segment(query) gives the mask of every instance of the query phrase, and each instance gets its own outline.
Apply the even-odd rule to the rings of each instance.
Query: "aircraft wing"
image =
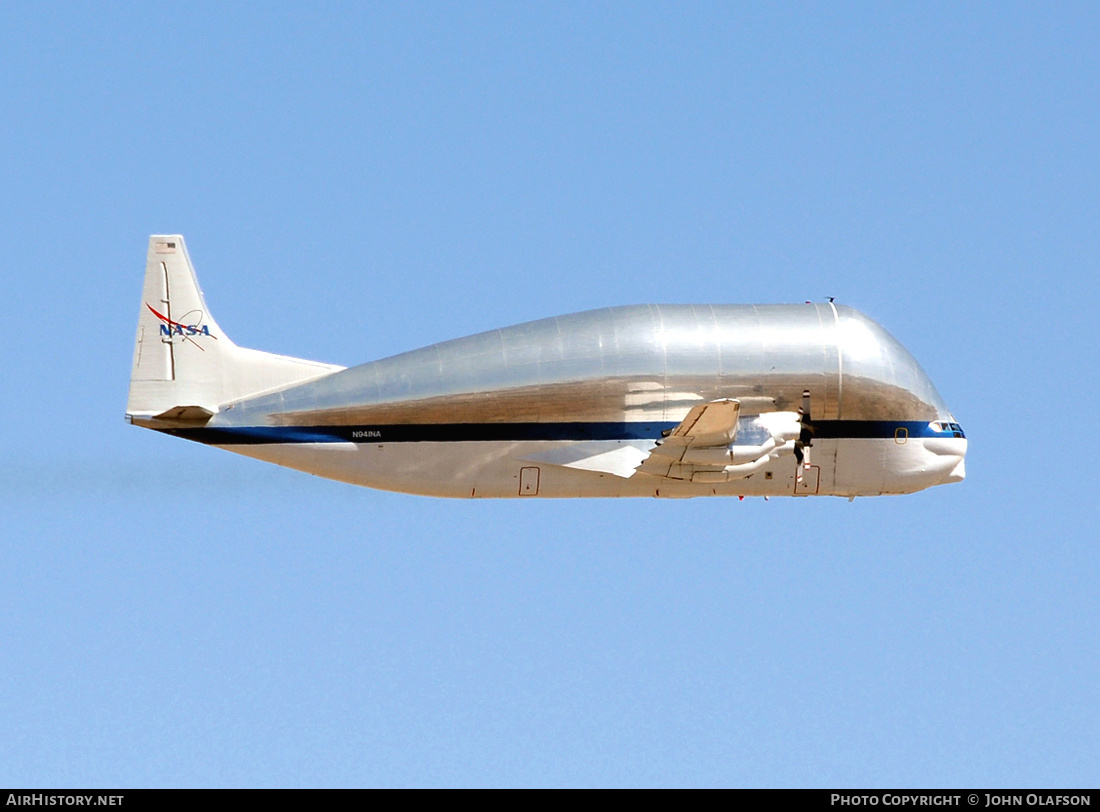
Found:
[[[663,443],[662,447],[674,446],[686,448],[690,446],[699,447],[722,446],[727,445],[735,439],[740,409],[740,401],[733,399],[724,399],[694,406],[679,425],[674,428]]]
[[[679,425],[654,447],[648,457],[642,461],[636,470],[656,476],[677,479],[686,464],[692,472],[702,469],[723,470],[727,460],[720,459],[720,455],[736,438],[741,403],[735,399],[724,399],[694,406]],[[715,449],[714,462],[708,465],[706,449]]]
[[[579,443],[539,455],[536,460],[566,467],[606,473],[625,478],[633,477],[639,471],[657,476],[677,478],[682,466],[687,465],[694,471],[704,468],[720,471],[729,460],[720,457],[736,437],[741,404],[737,400],[725,399],[695,406],[682,421],[661,440]],[[714,463],[708,464],[700,458],[708,456],[706,449],[713,449]],[[684,460],[690,449],[693,455],[691,460]]]
[[[532,461],[548,463],[565,467],[611,474],[623,478],[629,478],[635,474],[637,468],[650,454],[655,442],[649,440],[637,440],[635,441],[598,441],[577,443],[529,457]]]

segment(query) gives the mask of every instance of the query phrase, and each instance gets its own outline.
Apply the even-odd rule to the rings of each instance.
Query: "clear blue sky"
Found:
[[[0,489],[0,785],[83,786],[458,785],[1095,786],[1100,762],[1096,311],[1100,252],[1100,8],[1094,3],[630,4],[582,3],[202,4],[3,2],[0,10],[0,261],[3,466]],[[641,302],[772,302],[836,297],[881,321],[919,358],[970,435],[967,482],[906,497],[843,500],[434,501],[332,483],[126,426],[123,414],[148,236],[183,232],[217,321],[241,345],[350,365],[468,333],[590,307]]]

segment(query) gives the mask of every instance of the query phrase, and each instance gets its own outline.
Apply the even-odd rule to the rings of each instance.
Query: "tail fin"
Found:
[[[153,235],[149,242],[143,294],[139,317],[126,417],[135,422],[151,420],[191,423],[207,421],[223,404],[328,375],[343,368],[239,347],[226,336],[209,313],[181,235]]]

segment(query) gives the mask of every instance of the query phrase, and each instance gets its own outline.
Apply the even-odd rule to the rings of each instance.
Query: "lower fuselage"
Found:
[[[643,449],[653,442],[643,437],[616,439],[481,439],[467,427],[434,428],[432,439],[418,439],[419,427],[395,427],[404,431],[350,427],[290,435],[258,430],[241,442],[227,442],[229,435],[207,431],[171,431],[244,455],[336,480],[387,490],[435,496],[463,498],[543,497],[548,498],[595,497],[792,496],[812,495],[861,496],[910,493],[964,478],[965,437],[926,436],[925,424],[876,422],[854,425],[819,423],[822,436],[812,441],[807,467],[789,456],[776,459],[751,476],[723,482],[703,482],[652,476],[639,471],[628,477],[568,466],[571,450],[582,447],[589,456],[602,448],[611,453],[628,445]]]

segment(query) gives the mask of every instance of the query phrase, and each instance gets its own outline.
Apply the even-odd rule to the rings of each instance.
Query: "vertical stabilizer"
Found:
[[[209,419],[224,404],[330,374],[343,368],[239,347],[226,336],[208,311],[183,239],[181,235],[155,235],[150,238],[134,353],[127,413],[131,418],[192,421]]]

